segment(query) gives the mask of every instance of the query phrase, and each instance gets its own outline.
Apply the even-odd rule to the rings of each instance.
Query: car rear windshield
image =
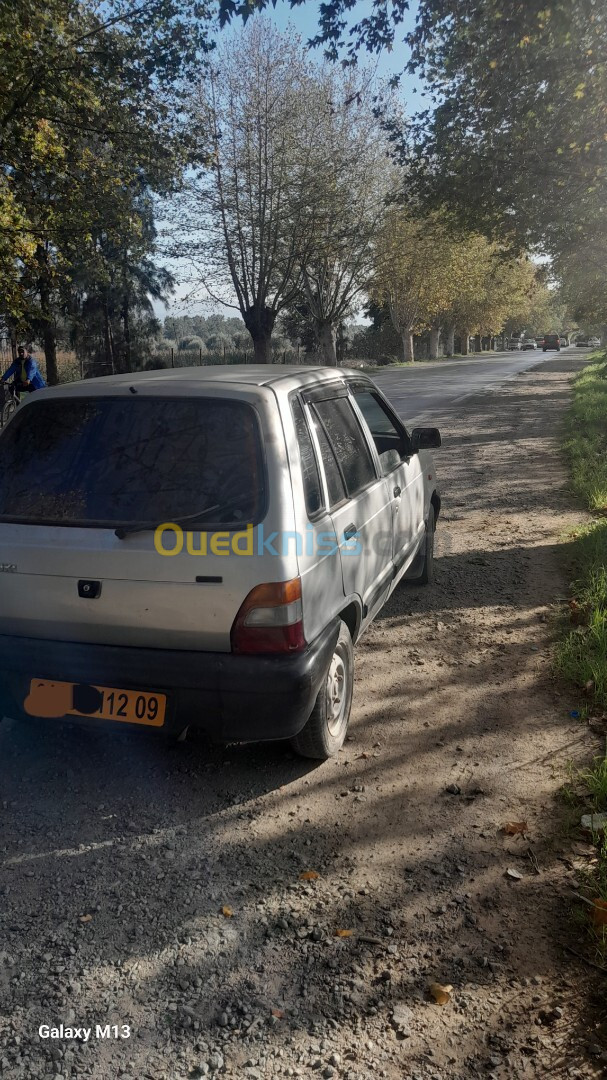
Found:
[[[0,520],[44,524],[125,527],[173,522],[206,528],[208,524],[237,527],[260,522],[265,504],[265,479],[256,411],[246,403],[214,398],[143,398],[131,397],[78,398],[32,402],[17,413],[0,438]]]

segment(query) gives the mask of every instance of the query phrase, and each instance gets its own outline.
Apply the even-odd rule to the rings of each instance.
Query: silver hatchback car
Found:
[[[353,689],[354,645],[403,576],[424,583],[432,580],[434,532],[441,504],[429,449],[441,445],[437,428],[418,428],[409,433],[373,382],[354,370],[228,366],[124,375],[81,382],[37,392],[21,407],[0,436],[0,699],[7,714],[145,725],[177,733],[193,723],[222,742],[289,739],[304,756],[323,759],[337,753],[346,736]]]

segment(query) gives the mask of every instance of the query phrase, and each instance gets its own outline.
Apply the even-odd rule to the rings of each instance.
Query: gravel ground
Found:
[[[445,506],[438,534],[437,584],[429,590],[402,585],[357,649],[357,681],[351,735],[337,760],[320,766],[295,759],[284,746],[211,748],[199,736],[171,748],[147,734],[2,722],[0,729],[0,1073],[8,1079],[79,1077],[168,1080],[219,1075],[232,1078],[307,1077],[402,1080],[601,1076],[607,1059],[607,1035],[594,1001],[596,975],[562,947],[584,948],[580,930],[571,922],[566,895],[590,851],[567,826],[565,808],[555,799],[566,763],[591,751],[587,729],[570,716],[571,701],[550,677],[551,615],[564,588],[559,536],[580,517],[569,496],[558,443],[571,374],[585,359],[564,355],[490,393],[475,396],[441,418],[445,448],[436,454]],[[39,1025],[91,1028],[90,1038],[41,1039]],[[445,1006],[427,997],[432,982],[454,987]],[[527,821],[526,836],[505,836],[501,827],[511,821]],[[96,1037],[96,1025],[117,1025],[106,1038]]]

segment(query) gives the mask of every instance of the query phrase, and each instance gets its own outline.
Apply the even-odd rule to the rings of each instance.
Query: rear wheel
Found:
[[[352,641],[348,628],[342,621],[339,635],[324,682],[320,689],[312,712],[305,726],[291,741],[294,750],[303,757],[321,760],[325,760],[337,754],[345,739],[350,715],[353,689],[354,655]]]

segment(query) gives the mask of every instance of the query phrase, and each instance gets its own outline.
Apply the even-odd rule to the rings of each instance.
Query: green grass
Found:
[[[574,383],[573,401],[568,420],[566,448],[570,463],[574,489],[594,516],[593,520],[576,531],[567,552],[572,556],[575,576],[571,584],[570,621],[564,630],[556,652],[556,666],[561,675],[585,693],[585,700],[607,708],[607,361],[604,356],[583,370]]]
[[[584,788],[587,798],[590,802],[590,813],[607,812],[607,758],[597,755],[591,767],[577,771],[577,778]]]
[[[566,448],[570,460],[574,490],[580,495],[588,509],[603,514],[607,513],[607,359],[603,358],[598,362],[592,363],[584,369],[575,381],[573,402],[568,421]]]
[[[570,619],[557,646],[555,660],[557,671],[567,680],[585,693],[586,702],[592,701],[602,708],[607,707],[607,519],[593,521],[577,530],[569,548],[576,567],[576,576],[570,587],[572,602]]]

